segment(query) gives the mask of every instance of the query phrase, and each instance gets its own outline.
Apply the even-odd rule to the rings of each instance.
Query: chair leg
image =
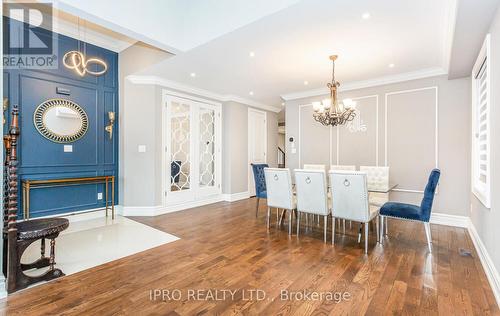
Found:
[[[327,240],[327,228],[328,216],[326,215],[324,215],[324,241],[326,244]],[[318,216],[319,218],[319,215]]]
[[[268,207],[267,214],[267,226],[268,230],[270,226],[270,219],[271,209],[272,208]]]
[[[365,254],[369,253],[368,252],[368,243],[369,227],[369,223],[365,223]]]
[[[384,228],[385,216],[380,215],[380,243],[383,244],[384,240]]]
[[[297,211],[297,224],[296,222],[297,228],[297,234],[296,232],[297,237],[299,236],[300,222],[301,212]]]
[[[430,224],[429,222],[425,222],[424,224],[427,240],[429,251],[430,252],[432,252],[432,239],[431,235]]]
[[[292,233],[292,212],[294,211],[290,210],[289,213],[289,235],[293,234]]]
[[[281,225],[286,214],[286,209],[283,209],[280,215],[279,222],[278,221],[278,226],[281,227]]]
[[[385,235],[388,236],[388,219],[386,216],[385,221]]]
[[[255,215],[257,219],[258,216],[258,214],[259,206],[260,198],[257,197],[256,206],[256,211]]]
[[[377,216],[376,219],[376,234],[377,242],[381,241],[380,240],[380,231],[379,216]]]
[[[334,216],[333,215],[332,213],[332,245],[334,245],[335,229],[335,223],[336,221]]]
[[[358,239],[358,243],[362,242],[361,241],[363,225],[362,223],[359,224]]]
[[[344,218],[342,222],[343,222],[343,232],[345,236],[346,230],[346,221]]]

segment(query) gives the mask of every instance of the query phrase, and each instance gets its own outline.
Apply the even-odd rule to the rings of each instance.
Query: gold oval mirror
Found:
[[[49,99],[38,106],[34,113],[34,124],[39,133],[46,138],[57,143],[68,143],[76,141],[84,136],[88,129],[88,116],[81,106],[69,100],[63,99]]]

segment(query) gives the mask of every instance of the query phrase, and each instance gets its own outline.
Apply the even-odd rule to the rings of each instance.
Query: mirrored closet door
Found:
[[[212,104],[168,94],[164,94],[164,109],[163,113],[164,131],[163,135],[165,149],[164,170],[165,206],[206,200],[221,194],[221,122],[220,115],[222,107],[218,104]]]

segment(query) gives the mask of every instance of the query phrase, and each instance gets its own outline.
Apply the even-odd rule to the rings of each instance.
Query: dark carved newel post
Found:
[[[14,105],[12,112],[12,120],[9,132],[10,136],[10,152],[8,166],[8,208],[7,228],[8,240],[7,289],[10,294],[16,287],[16,278],[17,266],[14,264],[18,255],[16,246],[17,238],[17,230],[16,225],[18,206],[18,181],[17,168],[18,164],[17,155],[17,144],[19,133],[18,110],[17,105]]]

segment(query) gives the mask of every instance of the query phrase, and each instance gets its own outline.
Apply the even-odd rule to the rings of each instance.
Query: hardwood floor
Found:
[[[345,237],[337,233],[335,246],[323,243],[322,224],[309,230],[302,228],[300,238],[288,235],[286,225],[280,229],[276,227],[274,211],[271,229],[267,231],[265,224],[265,205],[260,209],[259,218],[255,218],[255,199],[231,203],[224,202],[156,217],[133,218],[141,222],[180,237],[180,240],[50,282],[12,295],[0,302],[0,313],[12,315],[105,315],[116,314],[155,315],[233,314],[264,315],[286,314],[295,315],[324,315],[328,314],[371,315],[404,314],[439,315],[500,315],[497,305],[469,236],[465,229],[431,225],[434,246],[432,255],[428,253],[423,224],[389,220],[389,235],[383,246],[375,243],[375,236],[371,234],[369,254],[364,256],[363,245],[357,243],[355,224]],[[294,291],[326,293],[343,293],[345,299],[338,302],[332,297],[322,300],[281,300],[281,290],[290,295]],[[151,299],[151,290],[169,290],[171,300]],[[210,300],[209,293],[221,296],[224,289],[235,291],[233,298],[228,292],[225,300]],[[265,292],[265,299],[257,301],[254,288]],[[203,300],[195,300],[190,290],[200,290]],[[472,256],[461,255],[460,249],[471,250]]]

